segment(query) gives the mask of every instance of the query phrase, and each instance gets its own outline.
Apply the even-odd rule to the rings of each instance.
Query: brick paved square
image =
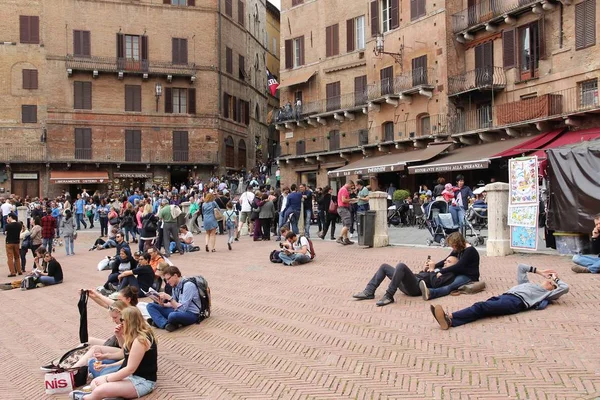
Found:
[[[373,301],[354,301],[350,295],[362,289],[381,262],[404,262],[416,269],[430,253],[435,260],[442,257],[448,250],[393,247],[382,249],[361,249],[356,246],[341,246],[331,242],[315,241],[317,260],[297,268],[268,263],[268,255],[277,243],[253,242],[246,236],[228,252],[225,236],[218,236],[217,253],[196,252],[172,258],[186,275],[203,274],[209,281],[213,295],[213,315],[209,320],[173,333],[159,331],[159,380],[156,390],[147,399],[472,399],[575,399],[592,398],[600,394],[600,359],[594,343],[599,331],[599,276],[571,273],[569,259],[543,255],[519,255],[503,258],[482,257],[482,277],[488,284],[486,291],[475,295],[451,296],[434,301],[453,311],[502,292],[516,283],[516,262],[557,269],[563,279],[572,286],[569,293],[543,311],[530,311],[513,316],[483,320],[463,327],[441,331],[429,312],[429,303],[397,293],[394,304],[379,309]],[[66,275],[64,284],[30,291],[13,290],[0,292],[4,306],[0,311],[2,326],[0,337],[0,399],[40,399],[44,396],[42,365],[77,344],[79,318],[76,306],[79,287],[91,288],[103,283],[108,273],[95,270],[99,259],[115,250],[87,252],[94,235],[83,231],[76,243],[76,257],[65,257],[63,247],[56,253]],[[89,303],[89,328],[91,336],[110,337],[113,325],[103,310]],[[8,281],[4,246],[0,246],[3,281]],[[195,239],[203,246],[203,234]],[[381,286],[375,299],[384,293]]]

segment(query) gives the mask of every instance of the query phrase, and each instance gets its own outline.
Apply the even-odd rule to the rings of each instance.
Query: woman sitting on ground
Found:
[[[119,253],[118,262],[114,263],[112,271],[103,287],[98,289],[102,295],[107,295],[117,290],[117,286],[119,285],[119,275],[124,272],[136,268],[137,263],[133,257],[132,257],[130,249],[127,247],[122,247]]]
[[[95,241],[93,245],[89,250],[89,251],[96,250],[100,250],[109,248],[113,248],[117,246],[116,240],[115,239],[118,232],[118,230],[116,227],[111,229],[110,228],[107,240],[105,241],[101,238],[99,238]]]
[[[120,324],[115,329],[115,333],[122,347],[122,353],[124,361],[120,369],[115,372],[95,378],[91,384],[92,392],[74,391],[70,393],[70,398],[76,400],[84,399],[91,400],[118,397],[129,399],[142,397],[153,391],[157,378],[157,342],[152,330],[143,318],[142,314],[137,308],[127,307],[121,313]]]
[[[47,252],[45,248],[41,247],[36,250],[38,260],[35,267],[39,266],[39,260],[43,260],[45,264],[42,269],[38,267],[34,273],[38,277],[36,282],[45,286],[62,283],[63,279],[63,272],[60,264],[51,254]]]
[[[151,258],[150,254],[145,252],[138,257],[138,264],[136,268],[122,272],[117,276],[120,283],[119,288],[121,290],[126,287],[131,286],[141,289],[142,293],[148,293],[149,288],[153,286],[155,274],[149,263]]]

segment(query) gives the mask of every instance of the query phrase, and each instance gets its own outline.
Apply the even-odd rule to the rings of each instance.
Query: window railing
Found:
[[[448,94],[451,95],[484,88],[504,88],[506,85],[506,77],[504,69],[501,67],[481,67],[458,75],[452,76],[448,78]]]
[[[361,92],[354,92],[319,100],[303,102],[300,106],[289,104],[289,106],[284,106],[275,112],[275,123],[282,123],[302,119],[313,115],[336,111],[341,111],[358,108],[367,104],[367,98],[366,91]]]
[[[324,136],[314,137],[302,136],[293,140],[288,140],[281,144],[282,156],[288,155],[295,156],[308,155],[316,153],[329,152],[353,148],[359,149],[362,146],[369,145],[369,139],[368,130],[358,130],[360,131],[328,133]]]
[[[416,89],[422,86],[431,86],[433,78],[433,68],[418,68],[405,74],[397,76],[393,78],[387,78],[368,85],[367,94],[368,100],[373,100],[384,97],[384,96],[398,94]]]
[[[192,63],[182,64],[164,61],[133,60],[124,58],[104,57],[87,57],[71,55],[66,55],[66,65],[67,69],[82,71],[117,72],[121,71],[131,73],[145,73],[162,75],[189,76],[195,75],[197,68],[196,64]]]
[[[453,15],[452,16],[452,24],[454,33],[460,32],[478,24],[484,23],[494,18],[505,15],[507,13],[532,4],[536,2],[532,0],[480,0],[475,4]]]

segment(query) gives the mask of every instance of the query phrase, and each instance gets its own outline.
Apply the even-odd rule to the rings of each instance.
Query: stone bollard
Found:
[[[374,248],[381,247],[389,246],[389,240],[387,218],[387,193],[379,191],[369,192],[369,204],[370,210],[376,212],[375,223],[375,230],[373,246]]]
[[[26,225],[27,223],[27,207],[25,206],[20,206],[18,207],[17,208],[17,214],[18,220],[22,222]]]
[[[191,220],[188,216],[190,209],[191,203],[189,202],[184,202],[180,203],[180,208],[182,212],[181,214],[183,217],[183,224],[185,224],[190,232],[192,232],[191,225]]]
[[[510,247],[510,229],[507,224],[508,214],[508,207],[509,185],[506,183],[497,182],[486,185],[485,189],[487,193],[488,215],[488,228],[487,251],[487,256],[493,257],[510,255],[514,252]]]

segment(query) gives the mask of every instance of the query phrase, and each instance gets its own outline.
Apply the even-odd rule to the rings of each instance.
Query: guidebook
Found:
[[[157,291],[150,287],[148,291],[141,290],[143,294],[152,300],[156,302],[160,303],[160,299],[159,294]]]

